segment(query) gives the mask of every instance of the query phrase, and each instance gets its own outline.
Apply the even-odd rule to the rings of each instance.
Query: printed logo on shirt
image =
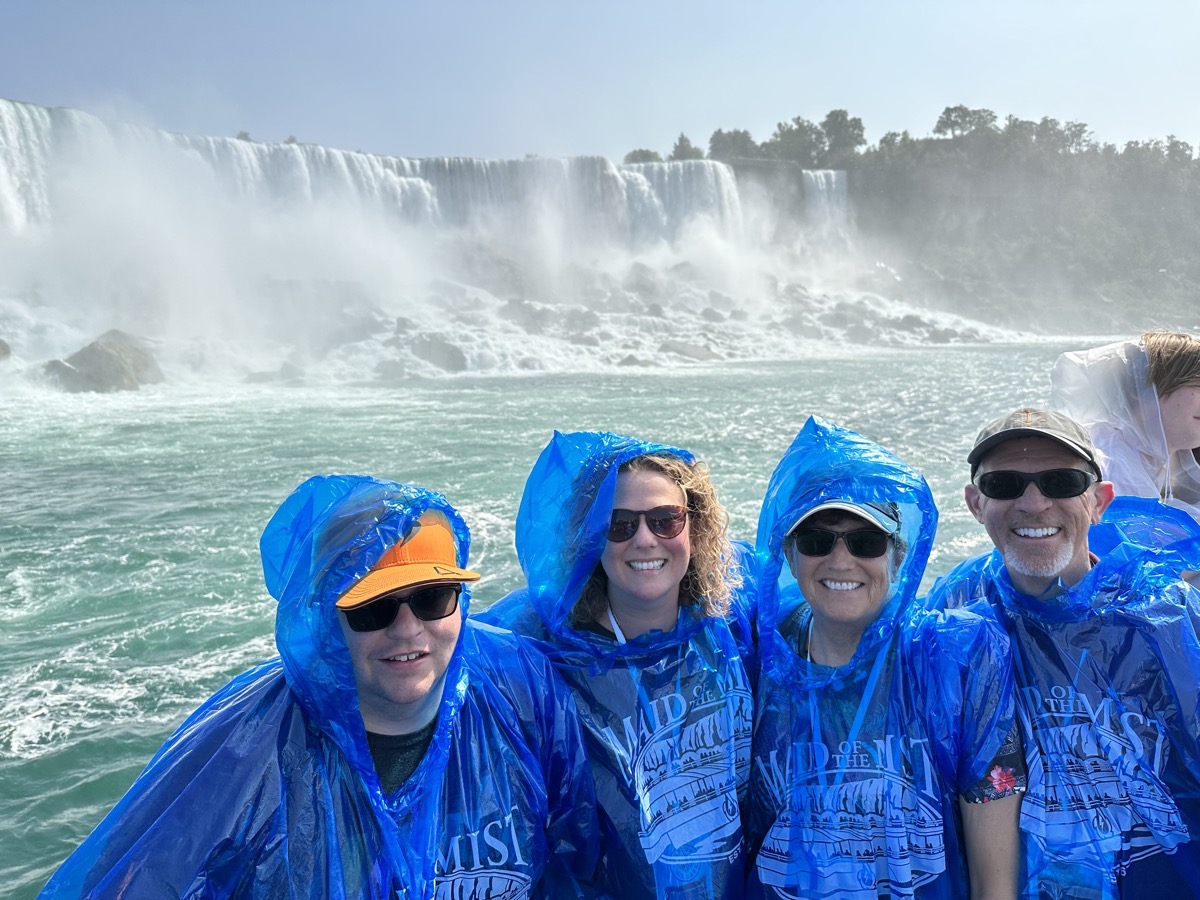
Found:
[[[523,849],[518,823],[523,820],[515,807],[508,815],[487,823],[480,829],[446,838],[436,860],[435,900],[523,900],[532,896],[532,878],[528,870],[527,849]]]
[[[754,700],[741,666],[732,666],[716,676],[710,671],[679,685],[680,690],[641,705],[637,715],[622,719],[618,728],[604,727],[601,732],[607,745],[619,748],[626,779],[633,785],[641,810],[640,842],[649,862],[688,866],[705,861],[732,861],[740,853],[741,831],[738,797],[748,775]]]
[[[834,891],[840,896],[910,895],[912,890],[936,879],[945,869],[945,851],[940,792],[927,740],[890,735],[872,740],[844,741],[832,748],[820,743],[797,742],[784,754],[775,751],[756,759],[756,774],[781,810],[768,832],[756,858],[757,874],[762,885],[778,897],[802,897],[806,888],[819,885],[824,895]]]
[[[1168,741],[1153,718],[1143,714],[1134,704],[1105,696],[1091,696],[1068,685],[1022,687],[1020,712],[1028,744],[1029,784],[1022,807],[1022,828],[1041,839],[1052,856],[1057,852],[1078,862],[1104,868],[1107,878],[1121,873],[1128,863],[1172,848],[1188,839],[1188,832],[1176,803],[1161,778],[1169,750]],[[1099,854],[1117,854],[1120,861],[1100,861]],[[1082,854],[1071,854],[1071,848],[1086,844]]]

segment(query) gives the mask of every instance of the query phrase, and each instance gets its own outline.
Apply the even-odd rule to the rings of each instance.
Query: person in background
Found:
[[[1052,405],[1086,427],[1096,448],[1098,461],[1117,496],[1129,495],[1156,498],[1200,520],[1200,413],[1200,337],[1186,333],[1154,331],[1144,333],[1139,340],[1118,342],[1089,350],[1064,353],[1057,360],[1051,373]]]
[[[748,621],[732,548],[726,536],[727,515],[717,499],[705,465],[684,450],[606,432],[555,433],[529,475],[516,522],[516,548],[527,583],[481,615],[530,638],[548,655],[573,692],[584,725],[601,814],[602,839],[601,886],[621,900],[705,900],[742,897],[745,859],[740,810],[748,775],[753,694],[744,659],[749,648],[734,635],[748,635]]]
[[[751,895],[773,898],[1016,898],[1019,803],[1026,769],[1013,716],[1015,703],[1007,639],[989,615],[928,610],[915,599],[936,531],[937,512],[926,480],[892,454],[852,431],[810,417],[772,474],[761,511],[757,536],[760,654],[747,829],[752,852]]]
[[[465,523],[443,496],[421,488],[359,476],[317,476],[303,483],[277,510],[261,537],[266,586],[279,602],[275,634],[280,656],[240,676],[202,705],[168,740],[122,800],[50,880],[42,897],[479,898],[499,896],[556,898],[586,896],[599,851],[594,791],[573,701],[547,664],[512,635],[468,621],[466,584],[480,577],[465,568],[470,540]]]
[[[965,489],[966,504],[996,546],[992,553],[964,562],[934,584],[928,600],[933,607],[989,606],[1011,638],[1019,714],[1030,779],[1021,810],[1024,896],[1054,898],[1191,897],[1200,883],[1200,641],[1200,594],[1179,576],[1191,551],[1173,551],[1119,542],[1098,557],[1089,539],[1114,494],[1087,430],[1063,414],[1039,409],[1020,409],[984,425],[968,456],[972,479]]]

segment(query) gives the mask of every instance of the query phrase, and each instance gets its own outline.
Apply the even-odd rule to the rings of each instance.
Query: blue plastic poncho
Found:
[[[933,585],[929,602],[952,607],[984,601],[992,607],[1011,638],[1018,693],[1018,709],[1029,766],[1029,784],[1021,809],[1025,897],[1056,896],[1089,898],[1190,896],[1200,881],[1200,637],[1200,594],[1178,577],[1195,553],[1195,544],[1177,540],[1173,550],[1140,547],[1124,541],[1108,549],[1080,583],[1038,599],[1021,593],[1013,586],[999,551],[965,561]],[[1128,507],[1118,516],[1124,527],[1137,534],[1161,533],[1163,522],[1134,523]],[[1090,546],[1097,551],[1095,536],[1107,537],[1101,524],[1089,532]],[[1147,514],[1154,520],[1162,509],[1152,503]]]
[[[555,434],[529,475],[518,515],[515,543],[528,586],[509,595],[481,615],[536,640],[571,687],[585,728],[605,834],[601,865],[603,885],[621,900],[734,898],[742,896],[744,855],[739,810],[748,775],[752,696],[740,648],[725,620],[706,617],[685,606],[673,631],[653,631],[619,645],[613,637],[572,627],[568,616],[605,549],[619,466],[635,457],[658,453],[693,460],[688,451],[606,433]],[[739,596],[734,605],[744,613],[746,600]],[[750,633],[743,615],[738,633]]]
[[[446,675],[432,742],[414,774],[392,795],[384,796],[368,749],[350,659],[333,603],[430,509],[443,510],[457,535],[459,564],[465,566],[469,541],[466,525],[441,494],[358,476],[320,476],[303,483],[280,507],[261,538],[266,585],[279,602],[275,635],[281,655],[236,679],[201,706],[166,742],[121,801],[54,876],[42,896],[63,897],[461,898],[577,896],[579,879],[592,875],[597,852],[594,794],[573,702],[546,662],[509,633],[466,621],[467,593],[463,593],[463,626]]]
[[[925,479],[890,453],[855,433],[810,417],[771,476],[758,524],[760,670],[756,701],[748,833],[754,853],[750,882],[754,895],[778,898],[966,897],[968,881],[958,824],[958,795],[983,779],[1012,727],[1014,701],[1006,639],[990,618],[965,611],[943,614],[927,610],[915,599],[936,530],[937,512]],[[899,505],[904,552],[879,615],[866,629],[851,660],[839,668],[810,663],[803,652],[813,615],[783,555],[784,535],[805,512],[831,499]]]

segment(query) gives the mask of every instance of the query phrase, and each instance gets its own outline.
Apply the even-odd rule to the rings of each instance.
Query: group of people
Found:
[[[233,680],[180,725],[120,802],[50,880],[43,897],[273,897],[527,898],[1074,897],[1194,896],[1200,882],[1200,593],[1189,581],[1200,567],[1200,524],[1189,515],[1200,437],[1200,340],[1165,352],[1175,363],[1156,369],[1155,334],[1111,352],[1066,355],[1055,369],[1055,410],[1019,409],[982,427],[967,458],[966,504],[996,546],[920,591],[939,518],[930,487],[918,471],[859,433],[810,417],[771,474],[753,543],[733,542],[705,464],[685,449],[602,432],[555,433],[530,472],[516,520],[516,549],[526,585],[471,616],[468,524],[439,492],[362,476],[317,476],[301,484],[267,523],[260,545],[267,588],[278,601],[275,658]],[[1091,393],[1121,397],[1128,419],[1067,415]],[[1127,501],[1112,519],[1115,472],[1138,494],[1137,465],[1145,464],[1153,494]],[[1133,387],[1102,391],[1095,386],[1126,373]]]

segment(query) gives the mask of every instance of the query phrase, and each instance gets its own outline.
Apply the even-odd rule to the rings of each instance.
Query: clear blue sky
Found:
[[[391,155],[504,157],[602,154],[618,159],[635,146],[667,152],[681,130],[704,148],[714,128],[747,128],[758,141],[769,137],[777,123],[799,115],[819,122],[830,109],[843,108],[863,120],[870,143],[892,129],[927,136],[944,106],[962,104],[1035,120],[1044,116],[1086,122],[1100,141],[1176,137],[1200,145],[1200,4],[1194,0],[989,0],[985,2],[905,0],[733,2],[459,2],[223,0],[0,0],[0,97],[50,106],[65,106],[187,133],[231,136],[244,129],[260,140],[300,140]]]

